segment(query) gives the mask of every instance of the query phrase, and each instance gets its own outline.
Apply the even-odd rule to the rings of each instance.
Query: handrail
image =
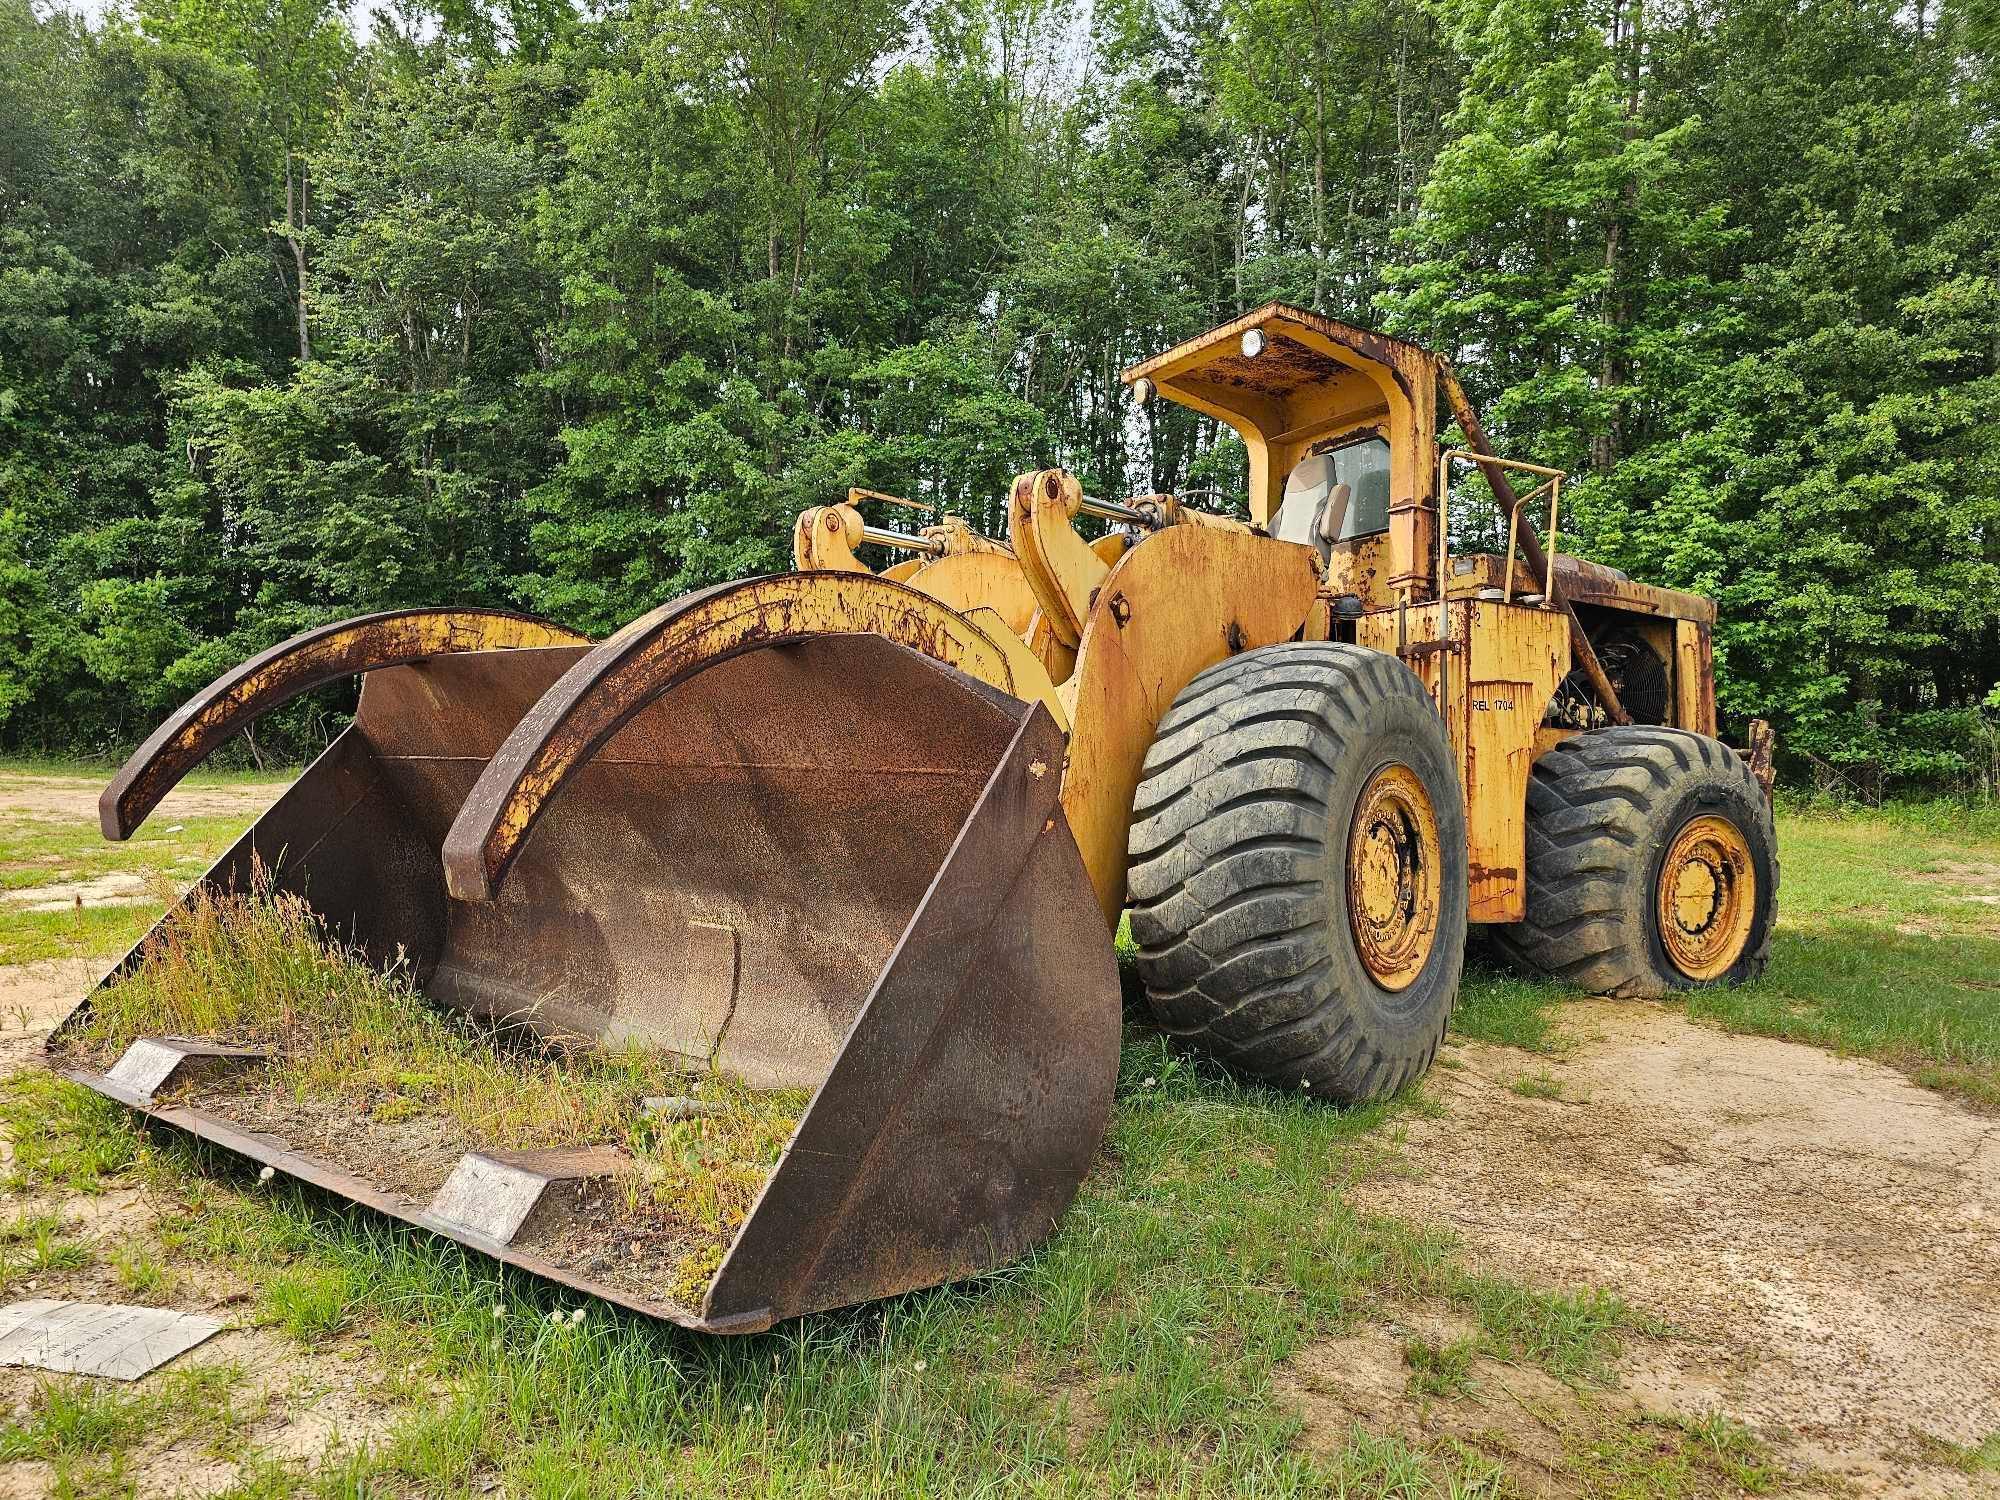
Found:
[[[1477,414],[1461,386],[1449,360],[1438,361],[1438,374],[1450,409],[1494,491],[1504,501],[1511,501],[1514,493],[1499,460],[1492,455]],[[1552,563],[1548,567],[1548,602],[1560,607],[1569,620],[1572,654],[1584,671],[1613,725],[1630,724],[1630,719],[1570,601],[1556,585]],[[1530,531],[1522,539],[1522,552],[1532,568],[1538,561],[1539,547]],[[1445,495],[1437,496],[1441,531],[1444,523]],[[1444,576],[1439,577],[1439,597],[1444,598]]]
[[[1543,599],[1554,606],[1554,545],[1557,508],[1563,471],[1523,460],[1503,458],[1450,447],[1441,452],[1437,496],[1437,566],[1436,593],[1440,612],[1438,642],[1447,648],[1451,638],[1449,596],[1449,493],[1453,461],[1476,465],[1485,474],[1490,465],[1549,477],[1525,497],[1514,497],[1509,508],[1509,542],[1505,565],[1506,601],[1512,601],[1514,553],[1519,532],[1518,521],[1522,506],[1545,489],[1551,492],[1549,529],[1550,549],[1544,561],[1547,576]],[[1438,669],[1439,711],[1447,710],[1446,661],[1441,654]]]
[[[1543,493],[1559,486],[1560,478],[1552,478],[1516,500],[1509,510],[1509,528],[1508,545],[1505,563],[1503,602],[1512,603],[1514,588],[1514,561],[1518,546],[1520,511]],[[1551,557],[1550,561],[1551,577],[1545,585],[1545,597],[1551,597],[1552,571],[1553,561]],[[1554,522],[1554,503],[1552,498],[1551,526]]]
[[[1519,538],[1519,516],[1522,508],[1547,490],[1550,496],[1547,549],[1540,561],[1545,577],[1544,598],[1553,604],[1555,600],[1554,560],[1563,470],[1518,459],[1511,459],[1464,449],[1444,449],[1440,455],[1437,593],[1440,600],[1447,598],[1448,585],[1449,527],[1448,504],[1451,464],[1455,461],[1479,467],[1483,474],[1490,466],[1547,476],[1545,482],[1524,495],[1503,497],[1502,502],[1509,514],[1509,536],[1504,575],[1505,602],[1512,602],[1514,560]]]

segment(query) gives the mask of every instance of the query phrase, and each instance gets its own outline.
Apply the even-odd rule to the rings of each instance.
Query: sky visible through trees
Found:
[[[1171,409],[1136,420],[1116,379],[1123,365],[1272,297],[1412,337],[1455,358],[1501,451],[1575,470],[1572,548],[1649,580],[1715,595],[1724,718],[1772,717],[1787,747],[1890,790],[1991,787],[2000,714],[2000,30],[1988,5],[1831,0],[1102,0],[1089,12],[1045,0],[643,0],[582,12],[563,0],[403,0],[360,19],[323,0],[156,0],[88,16],[0,0],[0,748],[115,753],[222,668],[315,622],[407,603],[507,603],[599,633],[691,586],[786,565],[790,515],[858,484],[938,502],[999,533],[1014,472],[1060,462],[1097,494],[1241,486],[1241,447],[1212,424]],[[333,696],[303,704],[263,731],[270,754],[309,751],[341,706]]]

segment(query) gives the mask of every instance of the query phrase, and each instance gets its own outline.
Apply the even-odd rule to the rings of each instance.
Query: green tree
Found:
[[[427,77],[384,76],[361,93],[326,149],[309,159],[326,215],[307,237],[318,272],[319,359],[298,365],[286,384],[238,384],[224,371],[196,369],[178,386],[180,447],[193,458],[179,504],[219,502],[229,515],[255,587],[247,627],[260,644],[319,615],[413,603],[505,600],[522,562],[527,524],[523,498],[551,460],[554,419],[546,396],[520,376],[534,367],[555,291],[536,257],[529,211],[547,172],[536,142],[518,128],[546,103],[531,78],[503,88],[447,71]]]
[[[308,240],[315,207],[315,189],[309,159],[333,130],[336,93],[354,66],[357,51],[342,10],[333,0],[141,0],[138,13],[144,33],[179,47],[205,54],[239,70],[253,107],[247,126],[278,212],[270,231],[289,258],[298,359],[312,359]]]

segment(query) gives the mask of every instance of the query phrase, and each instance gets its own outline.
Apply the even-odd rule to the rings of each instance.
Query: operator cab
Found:
[[[1354,594],[1371,611],[1435,597],[1436,397],[1439,361],[1420,347],[1282,304],[1272,304],[1122,372],[1143,401],[1156,393],[1229,424],[1245,442],[1248,461],[1248,506],[1252,525],[1281,540],[1312,546],[1321,557],[1328,594]]]

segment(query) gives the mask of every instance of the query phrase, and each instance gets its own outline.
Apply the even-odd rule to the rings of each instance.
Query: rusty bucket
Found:
[[[1116,1071],[1120,1007],[1113,954],[1059,800],[1064,739],[1047,712],[968,674],[979,639],[893,583],[845,579],[830,609],[824,575],[781,575],[680,600],[595,647],[507,615],[405,612],[314,632],[231,674],[167,723],[105,792],[106,831],[127,833],[184,770],[256,714],[326,678],[365,672],[356,720],[205,877],[216,888],[244,887],[260,865],[346,940],[402,970],[437,1005],[608,1046],[656,1049],[759,1087],[810,1091],[795,1128],[705,1285],[689,1286],[578,1245],[577,1226],[622,1189],[628,1154],[608,1145],[525,1153],[482,1142],[451,1159],[414,1160],[362,1120],[341,1142],[296,1141],[221,1106],[259,1059],[227,1037],[142,1038],[110,1067],[69,1076],[156,1119],[509,1263],[645,1313],[711,1332],[752,1332],[794,1315],[944,1282],[1015,1258],[1046,1237],[1073,1195],[1104,1133]],[[49,1043],[55,1063],[93,1003],[88,996]]]

